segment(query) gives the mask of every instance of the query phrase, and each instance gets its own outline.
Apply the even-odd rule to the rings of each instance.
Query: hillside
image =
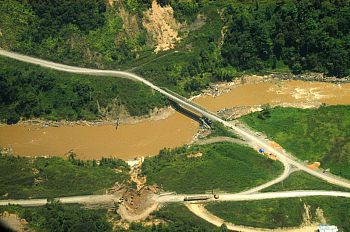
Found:
[[[91,67],[130,70],[140,74],[158,85],[166,87],[186,96],[207,87],[209,83],[219,81],[228,81],[244,73],[292,72],[296,74],[309,71],[320,72],[333,76],[342,77],[350,75],[350,1],[309,1],[277,0],[261,1],[206,1],[200,0],[178,1],[172,0],[150,1],[132,0],[128,1],[114,0],[64,0],[63,4],[46,0],[33,0],[27,1],[5,0],[0,2],[0,47],[7,49],[63,63]],[[146,109],[142,114],[148,114]]]

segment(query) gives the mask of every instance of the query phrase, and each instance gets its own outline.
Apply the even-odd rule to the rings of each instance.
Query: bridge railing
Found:
[[[218,118],[220,117],[214,113],[209,111],[203,107],[196,103],[176,93],[164,87],[161,87],[161,89],[162,89],[170,94],[171,94],[176,97],[199,109],[215,117],[219,117]]]

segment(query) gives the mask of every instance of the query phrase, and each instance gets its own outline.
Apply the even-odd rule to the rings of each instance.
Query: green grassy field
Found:
[[[253,113],[243,117],[240,119],[256,130],[264,132],[271,138],[280,144],[284,148],[292,153],[301,160],[307,160],[311,162],[317,161],[321,162],[321,168],[328,169],[333,173],[350,179],[350,123],[350,106],[324,106],[316,109],[275,108],[270,110],[270,117],[263,119],[258,118],[259,112]]]
[[[335,185],[330,184],[320,179],[301,171],[300,171],[292,173],[286,180],[285,180],[270,187],[263,190],[261,191],[265,192],[278,191],[300,190],[320,190],[341,191],[350,191],[350,189],[339,187]]]
[[[191,212],[182,204],[171,203],[166,205],[156,212],[152,214],[157,217],[166,221],[170,222],[169,226],[166,231],[221,231],[220,229],[213,225],[198,217]]]
[[[279,175],[282,171],[282,164],[260,156],[252,149],[241,145],[228,143],[218,143],[202,146],[195,146],[188,148],[184,147],[172,150],[162,150],[158,156],[147,158],[143,164],[142,168],[149,184],[157,184],[163,187],[164,191],[175,191],[178,193],[201,193],[212,189],[230,192],[238,192],[263,183]],[[197,153],[202,152],[202,157],[188,157],[188,155]]]
[[[98,166],[92,161],[65,160],[57,157],[53,158],[41,158],[33,159],[21,157],[5,156],[0,156],[0,199],[32,198],[49,198],[61,196],[77,195],[81,195],[97,193],[104,193],[103,190],[113,186],[115,182],[121,183],[129,178],[127,173],[128,167],[122,160],[106,160]],[[125,171],[117,174],[114,169],[118,167]]]
[[[229,222],[239,225],[243,225],[266,228],[293,227],[302,225],[303,220],[304,204],[310,206],[310,215],[312,220],[317,222],[318,218],[316,214],[316,209],[318,208],[322,209],[327,223],[338,226],[341,231],[350,231],[350,225],[349,219],[350,213],[350,200],[345,198],[325,197],[310,197],[306,198],[298,198],[274,200],[267,200],[243,202],[227,202],[207,204],[206,208],[215,215]]]
[[[240,138],[237,135],[227,128],[222,124],[218,122],[213,122],[211,126],[212,130],[212,131],[208,136],[208,138],[214,137],[218,137],[220,136],[225,137]]]

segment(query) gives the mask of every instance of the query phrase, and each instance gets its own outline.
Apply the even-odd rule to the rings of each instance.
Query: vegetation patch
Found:
[[[349,30],[350,7],[347,2],[331,1],[309,1],[305,0],[296,2],[292,0],[280,1],[275,0],[254,2],[240,1],[184,1],[158,0],[163,9],[167,5],[172,6],[174,18],[185,26],[179,30],[178,36],[182,38],[171,51],[154,54],[154,43],[150,40],[151,34],[146,31],[147,20],[142,19],[151,6],[151,2],[140,0],[120,1],[109,4],[103,0],[88,0],[84,1],[66,0],[61,3],[47,3],[50,1],[26,1],[6,0],[0,2],[1,27],[0,36],[0,47],[64,63],[103,68],[136,68],[137,72],[158,85],[169,88],[184,95],[204,89],[211,82],[232,80],[238,73],[251,72],[291,71],[297,74],[306,71],[316,71],[340,77],[349,75]],[[129,15],[136,31],[131,30],[126,15]],[[166,28],[170,20],[161,21],[159,28]]]
[[[305,70],[321,72],[333,76],[348,76],[350,73],[350,63],[348,58],[350,50],[348,41],[350,28],[349,24],[350,14],[350,7],[347,1],[341,2],[335,2],[330,0],[322,1],[312,1],[302,0],[297,2],[292,0],[280,1],[272,0],[274,1],[257,1],[249,3],[246,1],[236,1],[230,4],[226,9],[225,13],[228,23],[228,28],[222,51],[224,62],[234,67],[239,71],[251,71],[258,72],[262,70],[290,70],[297,75]]]
[[[296,171],[298,172],[293,172],[287,179],[270,187],[263,190],[261,190],[265,192],[278,191],[303,190],[319,190],[340,191],[350,191],[350,189],[346,188],[343,188],[326,182],[318,178],[308,174],[302,171]]]
[[[350,179],[350,171],[349,167],[350,163],[350,106],[322,106],[316,109],[275,108],[270,110],[269,117],[259,118],[260,112],[256,112],[242,117],[241,119],[251,127],[258,131],[262,131],[284,148],[291,152],[300,159],[307,160],[311,163],[316,161],[321,162],[321,168],[328,169],[333,173]]]
[[[158,231],[179,231],[177,232],[185,231],[189,231],[218,232],[222,230],[213,225],[198,217],[191,212],[182,204],[171,203],[166,205],[156,212],[152,213],[151,218],[162,219],[166,223],[161,223],[157,225],[153,225],[152,227],[142,225],[141,223],[132,223],[128,231],[129,232],[135,232]]]
[[[108,77],[98,77],[65,73],[42,68],[38,66],[26,64],[9,59],[0,57],[0,64],[1,68],[0,73],[0,119],[10,124],[15,123],[21,118],[27,119],[40,117],[45,119],[56,120],[62,119],[73,120],[85,119],[92,120],[104,117],[111,117],[115,119],[121,114],[129,113],[132,117],[147,114],[156,107],[161,107],[165,105],[165,99],[158,93],[153,91],[148,87],[142,84],[127,79]]]
[[[349,231],[350,227],[350,224],[348,219],[350,214],[350,199],[331,197],[309,197],[307,198],[275,199],[241,202],[232,202],[212,203],[207,205],[206,208],[215,215],[229,222],[239,225],[244,225],[272,229],[284,227],[296,227],[301,225],[309,215],[311,222],[325,223],[324,218],[327,224],[337,225],[340,231]],[[305,213],[305,207],[310,207],[308,216]]]
[[[210,133],[208,137],[223,137],[240,138],[237,135],[223,125],[222,123],[218,122],[213,122],[211,125],[212,132]]]
[[[22,157],[6,156],[0,155],[0,199],[37,198],[50,198],[62,196],[77,195],[86,195],[101,192],[106,189],[111,187],[117,182],[121,183],[128,180],[128,166],[123,160],[104,158],[99,161],[99,166],[95,160],[91,161],[85,161],[77,160],[72,155],[68,161],[58,157],[48,158],[36,158],[34,159]],[[117,168],[124,171],[118,174],[113,170]]]
[[[165,191],[175,191],[178,193],[202,193],[206,191],[214,190],[230,192],[238,192],[264,183],[280,174],[283,168],[280,163],[258,155],[254,150],[245,146],[229,143],[218,143],[208,145],[178,148],[173,150],[165,149],[160,152],[158,156],[147,158],[142,166],[143,174],[147,175],[147,182],[150,184],[157,184],[162,187]],[[198,157],[193,157],[188,155],[200,152],[204,155]]]
[[[78,205],[63,205],[58,202],[54,201],[47,204],[43,207],[22,207],[13,205],[0,207],[0,213],[5,211],[18,214],[18,215],[29,223],[29,227],[37,231],[44,232],[55,231],[59,232],[68,231],[75,232],[86,231],[103,232],[112,231],[112,225],[106,220],[106,210],[93,210],[83,209]]]
[[[43,207],[23,207],[11,205],[9,206],[0,206],[0,213],[5,211],[18,214],[22,218],[29,222],[29,227],[38,231],[46,232],[47,231],[70,231],[74,232],[87,231],[104,231],[109,232],[116,231],[112,229],[112,225],[110,224],[106,215],[111,214],[104,210],[90,210],[81,208],[79,205],[63,205],[58,202],[53,201]],[[168,204],[152,214],[150,219],[161,219],[164,223],[156,223],[151,226],[143,223],[131,223],[129,229],[121,228],[117,228],[117,231],[123,232],[138,232],[161,231],[189,231],[218,232],[222,230],[198,217],[193,214],[182,204]]]

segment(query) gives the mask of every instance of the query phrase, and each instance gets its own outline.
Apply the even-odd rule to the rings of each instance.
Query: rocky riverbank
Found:
[[[120,118],[114,119],[107,118],[98,120],[94,120],[90,121],[86,120],[70,121],[66,120],[54,121],[50,120],[40,119],[20,120],[16,125],[33,125],[44,128],[49,127],[72,126],[98,126],[115,125],[115,126],[127,124],[134,124],[149,120],[161,120],[166,118],[173,114],[176,111],[170,107],[164,108],[155,108],[150,114],[138,117],[134,117],[127,115],[120,116]],[[4,126],[8,124],[0,123],[0,126]]]

